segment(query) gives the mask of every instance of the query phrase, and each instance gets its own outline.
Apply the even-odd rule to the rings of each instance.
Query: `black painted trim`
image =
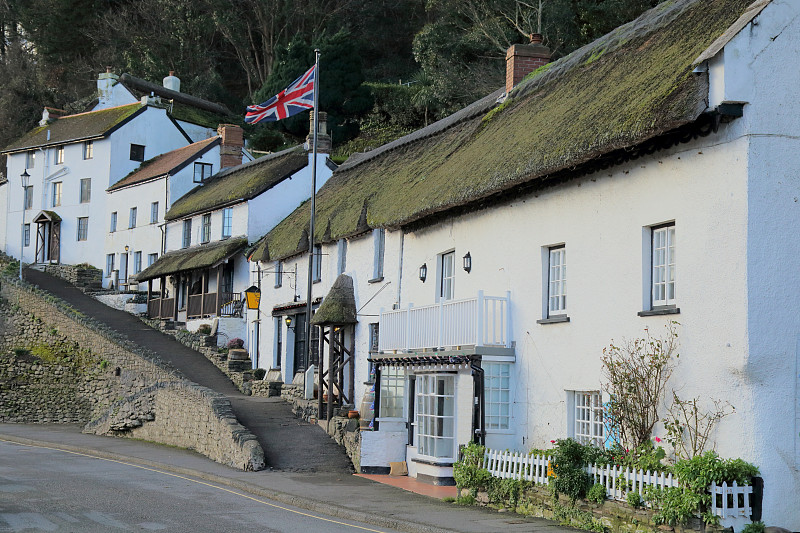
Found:
[[[432,476],[424,474],[418,474],[416,479],[421,482],[432,485],[437,486],[454,486],[456,485],[455,481],[453,477],[440,477]]]
[[[535,321],[538,323],[536,324],[541,324],[545,325],[546,324],[563,323],[570,322],[569,316],[565,315],[558,315]]]
[[[360,474],[379,475],[388,475],[392,469],[390,467],[376,466],[361,466],[360,470],[361,470]]]
[[[637,313],[639,317],[656,316],[666,315],[679,314],[680,312],[680,308],[674,307],[664,307],[660,308],[655,308],[651,310],[641,311]]]
[[[416,463],[428,465],[438,467],[452,467],[454,462],[438,462],[430,460],[423,459],[417,458],[413,458],[412,461]]]
[[[369,280],[368,279],[368,283],[376,283],[380,282],[384,280],[384,276],[380,276]]]

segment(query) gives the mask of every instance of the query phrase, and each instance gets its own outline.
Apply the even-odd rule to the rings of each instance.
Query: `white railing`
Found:
[[[410,306],[406,309],[381,311],[379,322],[379,351],[430,349],[470,345],[511,347],[509,311],[510,305],[510,292],[504,297],[484,296],[483,292],[479,291],[477,297],[457,300],[448,300],[432,305],[417,307]]]
[[[619,501],[625,501],[629,492],[637,492],[643,497],[646,487],[651,486],[661,489],[671,487],[678,487],[678,481],[670,474],[653,472],[612,465],[599,465],[594,464],[585,467],[593,482],[603,484],[606,489],[607,497]],[[546,456],[534,456],[518,452],[491,450],[486,448],[483,466],[493,477],[528,481],[545,485],[549,484],[548,469],[551,458]],[[734,527],[735,532],[750,522],[752,490],[752,486],[739,486],[734,482],[729,487],[727,483],[720,485],[713,483],[707,488],[711,496],[711,510],[714,515],[719,516],[724,527]]]

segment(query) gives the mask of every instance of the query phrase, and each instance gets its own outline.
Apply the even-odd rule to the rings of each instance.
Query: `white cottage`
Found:
[[[800,265],[800,237],[791,229],[800,219],[800,180],[797,175],[800,129],[797,72],[789,66],[800,56],[800,3],[782,0],[681,0],[663,4],[597,41],[541,69],[515,86],[519,60],[544,55],[541,45],[511,48],[508,59],[510,85],[448,118],[342,165],[318,194],[313,298],[322,302],[340,272],[352,277],[358,323],[345,329],[343,345],[353,351],[354,372],[338,385],[345,392],[353,382],[355,406],[375,387],[375,431],[362,433],[361,464],[363,471],[388,471],[389,461],[407,461],[410,476],[436,483],[452,482],[452,466],[460,446],[474,439],[495,448],[525,451],[565,436],[588,442],[603,442],[601,354],[613,339],[640,337],[645,329],[656,335],[671,321],[679,322],[680,357],[669,386],[683,397],[729,401],[737,411],[718,422],[712,443],[723,457],[740,457],[758,465],[764,480],[763,521],[799,530],[800,508],[792,503],[800,492],[800,317],[790,289]],[[305,311],[288,305],[305,293],[308,211],[300,208],[264,237],[251,252],[262,268],[284,273],[273,290],[262,290],[261,313],[274,315],[272,328],[262,327],[260,350],[263,367],[280,366],[288,383],[303,363],[304,340],[287,315]],[[285,280],[296,264],[301,275]]]
[[[184,321],[192,331],[211,317],[220,318],[220,331],[227,337],[251,338],[245,323],[241,293],[251,285],[248,261],[243,253],[248,246],[290,213],[310,195],[312,154],[299,146],[220,171],[173,203],[165,217],[165,255],[138,275],[138,283],[160,279],[164,291],[149,303],[149,317]],[[317,160],[317,182],[319,187],[326,182],[335,166],[321,150]],[[321,122],[322,137],[326,137],[324,123]],[[223,149],[227,143],[223,134]],[[247,341],[248,346],[258,345]],[[256,361],[258,354],[251,354]],[[241,141],[241,129],[237,130]]]

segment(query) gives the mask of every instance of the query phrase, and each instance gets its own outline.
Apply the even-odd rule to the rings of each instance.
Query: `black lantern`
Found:
[[[463,256],[463,268],[467,273],[471,273],[472,265],[471,256],[470,252],[467,252],[467,254]]]
[[[293,318],[289,315],[287,315],[284,320],[287,327],[291,329],[292,328]]]
[[[420,267],[419,272],[419,279],[424,283],[427,277],[427,266],[425,263]]]

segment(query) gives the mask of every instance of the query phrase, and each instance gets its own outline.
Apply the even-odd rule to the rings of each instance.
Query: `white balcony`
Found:
[[[479,291],[477,297],[464,299],[443,301],[432,305],[387,311],[381,311],[379,322],[379,348],[380,352],[399,351],[410,351],[428,349],[442,349],[460,346],[476,346],[511,347],[511,326],[509,318],[510,292],[503,297],[484,296],[483,291]]]

